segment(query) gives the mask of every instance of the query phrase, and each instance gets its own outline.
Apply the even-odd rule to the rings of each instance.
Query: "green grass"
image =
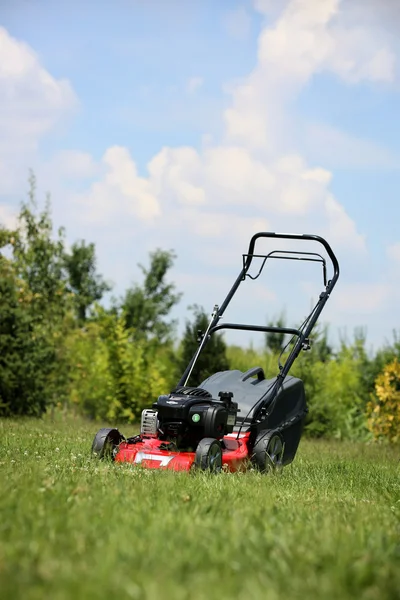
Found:
[[[106,598],[188,600],[238,599],[265,600],[282,598],[373,599],[400,598],[400,483],[399,452],[387,448],[354,444],[302,441],[296,460],[278,476],[267,476],[252,472],[244,474],[192,475],[152,471],[121,465],[99,463],[89,457],[92,438],[98,427],[94,424],[72,421],[53,423],[34,420],[0,420],[0,597],[14,599],[98,599]]]

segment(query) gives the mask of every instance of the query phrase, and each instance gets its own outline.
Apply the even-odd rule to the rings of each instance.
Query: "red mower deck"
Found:
[[[137,465],[139,464],[150,469],[157,469],[179,471],[189,471],[194,466],[196,453],[194,452],[167,451],[162,448],[166,443],[154,437],[146,437],[143,441],[132,444],[125,442],[121,442],[117,453],[115,456],[115,462],[129,462]],[[249,460],[249,451],[248,447],[249,433],[240,434],[239,440],[236,434],[227,435],[223,438],[222,459],[222,469],[227,471],[234,472],[243,468]]]

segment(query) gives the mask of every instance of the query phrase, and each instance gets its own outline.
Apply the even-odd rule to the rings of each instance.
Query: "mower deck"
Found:
[[[156,437],[151,437],[141,436],[141,440],[135,441],[131,444],[129,440],[121,442],[117,453],[114,460],[117,462],[129,462],[135,464],[139,464],[146,468],[153,469],[180,471],[188,471],[194,466],[195,458],[195,452],[191,452],[166,449],[167,444]],[[236,432],[225,436],[222,441],[222,468],[227,471],[234,472],[242,468],[249,458],[248,442],[250,434],[248,433],[240,434],[238,440]]]

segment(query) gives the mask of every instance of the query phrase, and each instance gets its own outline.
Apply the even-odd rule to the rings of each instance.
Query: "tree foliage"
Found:
[[[267,332],[265,335],[265,341],[266,349],[273,354],[279,353],[283,350],[285,342],[285,334],[276,332]],[[286,321],[285,316],[282,312],[279,317],[275,320],[271,320],[267,323],[267,327],[277,327],[282,328],[286,327]]]
[[[334,358],[327,361],[321,361],[316,353],[310,352],[301,354],[293,369],[293,374],[299,377],[304,381],[309,405],[309,412],[306,424],[306,430],[312,437],[361,438],[366,436],[362,388],[360,384],[360,372],[358,360],[354,358],[352,347],[343,347]]]
[[[37,206],[35,195],[36,189],[36,178],[31,174],[30,181],[29,201],[22,204],[18,219],[18,227],[12,236],[13,264],[18,276],[22,279],[33,296],[35,308],[49,324],[53,324],[64,314],[70,304],[70,300],[66,290],[67,283],[64,268],[64,230],[60,227],[55,237],[50,212],[50,201],[47,199],[44,209],[40,211]]]
[[[195,364],[189,383],[192,385],[198,385],[213,373],[229,369],[229,365],[226,354],[227,347],[221,334],[214,334],[210,338]],[[194,317],[192,322],[187,321],[181,345],[181,356],[180,363],[181,371],[183,372],[198,348],[198,340],[199,332],[205,333],[210,320],[203,309],[197,306],[192,306]]]
[[[149,269],[142,268],[144,275],[143,286],[135,285],[127,295],[127,302],[118,310],[106,310],[96,304],[110,287],[97,272],[95,246],[82,240],[73,244],[70,252],[66,252],[64,230],[53,231],[49,199],[41,210],[36,203],[36,178],[31,174],[28,201],[22,204],[15,232],[0,226],[0,414],[40,415],[51,405],[73,406],[92,418],[133,421],[154,398],[171,387],[174,368],[171,348],[164,344],[172,332],[173,323],[167,321],[168,314],[179,298],[174,285],[166,282],[166,273],[173,263],[174,253],[157,250],[151,254]],[[89,322],[86,318],[91,307],[93,315]]]
[[[150,264],[149,268],[139,265],[144,277],[143,285],[136,284],[126,291],[121,306],[124,313],[127,327],[135,331],[137,337],[142,337],[146,339],[155,339],[160,342],[165,342],[169,340],[173,332],[175,322],[166,320],[172,309],[181,298],[181,294],[176,292],[175,284],[166,282],[167,273],[172,266],[175,258],[174,252],[158,249],[150,253]]]
[[[92,306],[94,302],[101,300],[104,294],[111,290],[111,285],[104,281],[103,277],[96,272],[96,263],[95,246],[93,243],[87,244],[82,239],[80,242],[76,242],[72,245],[70,253],[65,254],[64,258],[68,281],[68,288],[74,296],[74,302],[78,319],[81,323],[86,320],[88,309]]]
[[[48,379],[55,356],[54,350],[48,340],[47,333],[41,315],[35,311],[35,298],[24,281],[19,278],[12,263],[4,257],[0,255],[0,415],[40,415],[45,409],[48,398]]]
[[[170,383],[167,365],[162,359],[162,354],[144,340],[132,341],[132,331],[127,328],[124,315],[117,315],[98,307],[95,317],[85,328],[75,330],[68,340],[69,359],[73,367],[70,380],[70,399],[85,415],[110,421],[123,421],[134,422],[146,406],[159,395],[168,391]]]
[[[63,325],[68,314],[69,300],[63,268],[63,231],[59,231],[55,240],[54,237],[48,202],[43,211],[38,211],[35,200],[35,179],[31,175],[29,201],[23,204],[19,213],[18,226],[15,231],[2,230],[1,237],[0,272],[0,362],[1,414],[41,414],[53,399],[56,392],[54,385],[57,381],[59,340],[62,336]]]

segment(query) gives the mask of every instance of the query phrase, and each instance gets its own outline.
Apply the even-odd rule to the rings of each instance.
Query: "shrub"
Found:
[[[388,364],[378,376],[375,383],[375,392],[367,406],[368,427],[376,439],[386,439],[391,442],[400,442],[400,361],[396,358]]]
[[[145,340],[135,340],[134,331],[126,328],[125,317],[110,313],[98,307],[95,320],[82,329],[73,331],[68,341],[68,359],[70,366],[70,399],[83,413],[93,418],[116,422],[121,421],[134,422],[138,417],[142,409],[150,405],[162,393],[169,391],[168,366],[166,358],[160,347]]]

